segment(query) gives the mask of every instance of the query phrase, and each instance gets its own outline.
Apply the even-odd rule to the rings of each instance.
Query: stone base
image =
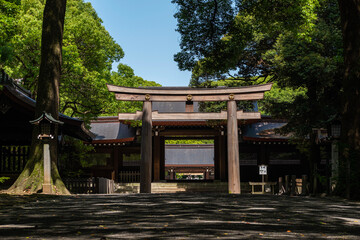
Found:
[[[51,184],[43,184],[43,194],[52,194],[52,188]]]

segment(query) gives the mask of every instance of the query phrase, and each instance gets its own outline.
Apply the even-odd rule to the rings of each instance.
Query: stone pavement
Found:
[[[346,201],[339,199],[261,195],[244,195],[210,194],[199,193],[195,194],[182,193],[180,194],[143,194],[121,195],[84,195],[56,196],[36,195],[20,196],[0,195],[0,239],[292,239],[360,239],[360,203]]]

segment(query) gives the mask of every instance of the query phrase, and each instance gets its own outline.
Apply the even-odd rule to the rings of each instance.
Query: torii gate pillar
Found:
[[[237,113],[236,101],[230,99],[227,103],[227,112],[228,110],[227,119],[227,137],[228,143],[227,141],[228,151],[228,190],[230,194],[241,194],[240,179],[240,173],[239,154],[238,131],[237,117],[236,113]]]
[[[151,193],[151,182],[152,176],[151,178],[152,170],[152,105],[151,101],[144,101],[143,104],[142,126],[141,143],[141,152],[140,175],[140,193]]]

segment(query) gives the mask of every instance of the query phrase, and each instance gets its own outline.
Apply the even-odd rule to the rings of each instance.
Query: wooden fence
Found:
[[[68,179],[64,179],[63,181],[68,190],[72,193],[81,194],[94,194],[98,192],[98,180],[97,182],[96,178],[66,178]]]
[[[24,168],[29,156],[29,152],[30,148],[29,146],[0,146],[0,173],[20,173]]]
[[[119,174],[119,180],[118,178],[119,183],[129,183],[140,182],[140,172],[138,171],[120,171]]]

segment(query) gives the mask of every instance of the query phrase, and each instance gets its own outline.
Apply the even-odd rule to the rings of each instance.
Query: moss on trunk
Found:
[[[41,193],[44,176],[43,159],[43,150],[41,142],[35,141],[34,145],[31,149],[30,157],[24,169],[18,178],[13,185],[9,188],[7,192],[11,194],[22,194]],[[59,174],[56,163],[56,155],[51,153],[52,161],[52,166],[51,168],[53,191],[54,194],[70,194],[70,193],[65,186]],[[56,143],[52,142],[51,147],[52,149],[56,148]]]

